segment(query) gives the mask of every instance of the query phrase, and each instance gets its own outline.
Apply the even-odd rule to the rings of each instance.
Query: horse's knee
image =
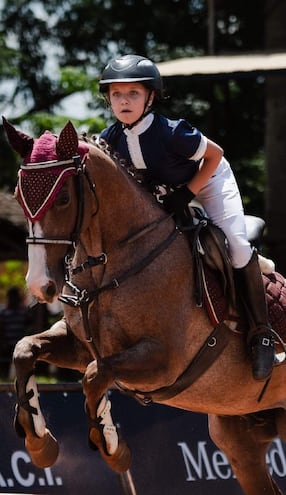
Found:
[[[106,391],[112,383],[114,379],[111,368],[102,360],[96,359],[89,363],[84,374],[82,382],[84,394],[85,394],[88,400],[93,402],[93,404],[97,405],[98,401]]]
[[[13,360],[16,370],[28,370],[33,369],[35,362],[39,353],[40,349],[39,345],[37,345],[33,336],[26,336],[17,342],[13,352]]]

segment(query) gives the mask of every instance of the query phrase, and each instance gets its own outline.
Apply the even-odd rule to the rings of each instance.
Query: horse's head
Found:
[[[82,170],[82,166],[89,149],[85,142],[79,142],[76,131],[72,124],[68,122],[58,137],[47,131],[36,140],[15,129],[7,120],[3,119],[4,127],[11,147],[22,156],[23,160],[19,174],[15,194],[22,207],[28,221],[29,229],[28,246],[29,268],[26,279],[27,285],[33,294],[41,301],[51,302],[60,292],[63,284],[63,259],[68,249],[77,239],[80,219],[79,218],[80,203],[73,176],[79,176]]]

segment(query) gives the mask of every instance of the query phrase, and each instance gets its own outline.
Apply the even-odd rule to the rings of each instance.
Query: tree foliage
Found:
[[[0,77],[2,82],[9,81],[13,91],[0,91],[2,108],[7,104],[13,109],[13,122],[27,128],[33,133],[38,134],[47,128],[57,132],[68,118],[62,113],[54,113],[64,98],[77,92],[88,91],[90,108],[96,117],[74,121],[75,125],[94,133],[104,126],[104,119],[109,116],[98,97],[98,76],[108,60],[117,54],[136,53],[148,56],[156,62],[184,56],[207,54],[208,0],[72,0],[56,1],[3,0],[1,11],[0,50]],[[168,78],[165,82],[168,98],[160,109],[171,117],[185,117],[223,146],[235,169],[249,208],[262,213],[263,199],[260,193],[263,183],[263,164],[261,158],[261,151],[263,144],[263,80],[200,80],[185,78]],[[227,0],[215,0],[216,17],[215,30],[215,53],[257,50],[263,46],[263,9],[264,1]],[[6,150],[2,136],[1,145],[5,151],[0,160],[1,177],[0,186],[8,185],[11,189],[14,182],[16,166],[7,168],[7,163],[11,161],[11,151]],[[253,164],[259,186],[244,178],[243,169]],[[9,179],[10,170],[13,169],[13,178]]]
[[[133,52],[148,56],[157,62],[182,56],[202,54],[207,53],[207,0],[66,0],[60,3],[54,0],[44,1],[3,0],[0,45],[3,63],[0,75],[4,77],[7,69],[15,85],[15,95],[20,93],[24,101],[28,102],[27,113],[32,114],[38,111],[50,111],[67,95],[86,88],[92,90],[92,82],[100,72],[112,55]],[[216,52],[237,51],[261,49],[263,42],[263,2],[256,0],[249,2],[234,0],[230,2],[216,0]],[[255,21],[256,29],[252,29]]]

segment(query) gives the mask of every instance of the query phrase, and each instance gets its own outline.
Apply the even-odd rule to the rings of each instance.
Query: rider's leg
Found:
[[[253,252],[247,237],[246,226],[241,196],[234,176],[228,161],[223,158],[215,173],[196,197],[201,202],[212,221],[223,230],[228,240],[230,255],[235,274],[240,281],[240,293],[245,297],[245,301],[253,322],[249,335],[248,341],[252,349],[251,353],[253,362],[253,375],[255,379],[262,380],[266,379],[271,373],[274,360],[274,345],[271,332],[271,328],[268,321],[267,308],[261,271],[257,261],[257,255]]]
[[[253,377],[257,380],[265,380],[270,377],[274,362],[275,353],[273,336],[268,318],[268,314],[264,286],[258,260],[257,254],[254,250],[252,256],[246,267],[234,270],[241,291],[245,300],[246,305],[249,311],[249,316],[250,328],[247,340],[251,350]]]

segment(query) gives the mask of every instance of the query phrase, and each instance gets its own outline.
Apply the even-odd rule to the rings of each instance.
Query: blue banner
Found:
[[[17,437],[13,429],[13,421],[15,398],[14,392],[0,392],[0,493],[81,495],[191,495],[211,494],[215,495],[242,495],[242,492],[223,453],[213,444],[208,435],[206,416],[159,405],[141,406],[133,399],[124,396],[116,392],[111,392],[112,413],[132,451],[132,464],[128,475],[121,476],[113,472],[101,458],[99,453],[89,449],[87,439],[88,426],[84,410],[84,397],[78,386],[75,390],[50,391],[48,387],[40,393],[40,403],[48,426],[59,442],[60,452],[57,462],[51,468],[39,469],[33,465],[21,439]],[[286,489],[286,445],[277,438],[272,444],[267,455],[267,462],[281,489]]]

